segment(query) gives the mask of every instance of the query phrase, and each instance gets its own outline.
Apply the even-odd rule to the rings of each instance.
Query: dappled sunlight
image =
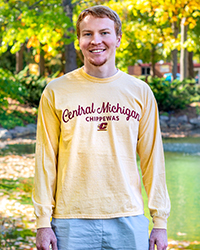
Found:
[[[34,173],[34,155],[24,156],[8,155],[0,158],[0,174],[1,178],[11,179],[15,179],[21,177],[27,178],[32,177],[33,177]]]
[[[13,154],[9,153],[7,149],[8,144],[10,145],[14,144],[10,141],[11,142],[1,143],[0,171],[0,221],[0,249],[24,249],[22,250],[28,249],[35,250],[35,236],[36,232],[34,211],[31,199],[31,194],[33,185],[34,167],[34,154],[25,154],[21,155]],[[2,153],[7,154],[2,156]],[[14,147],[10,148],[14,150]],[[16,146],[16,140],[15,143]]]

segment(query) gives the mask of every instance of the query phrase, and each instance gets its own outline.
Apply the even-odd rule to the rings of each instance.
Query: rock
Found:
[[[178,122],[182,124],[184,123],[188,123],[188,119],[187,115],[182,115],[184,116],[179,116],[177,119]]]
[[[175,128],[179,125],[178,124],[177,118],[173,117],[171,117],[168,123],[169,127],[171,128]]]
[[[16,126],[14,129],[10,130],[11,135],[12,133],[13,138],[27,136],[25,135],[29,135],[29,128],[25,127]]]
[[[1,128],[0,128],[0,139],[6,140],[7,139],[12,139],[12,135],[7,129]]]
[[[200,127],[200,116],[199,116],[196,118],[190,119],[190,123],[196,126],[196,127]]]
[[[160,117],[160,121],[168,121],[170,119],[168,118],[170,117],[161,115]]]
[[[163,129],[168,128],[168,126],[166,122],[166,121],[161,119],[160,121],[160,125],[161,129]]]
[[[200,137],[200,128],[196,128],[198,129],[194,129],[189,132],[189,136],[196,137]]]
[[[29,134],[36,134],[37,129],[37,125],[35,124],[29,124],[25,127],[29,130]]]
[[[182,125],[178,128],[181,130],[186,131],[191,130],[195,127],[191,124],[189,123],[183,123],[185,124],[180,124]]]

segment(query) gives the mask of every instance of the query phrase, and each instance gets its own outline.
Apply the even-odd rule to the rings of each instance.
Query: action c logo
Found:
[[[102,123],[98,125],[98,131],[107,131],[108,123],[106,122],[107,123]]]

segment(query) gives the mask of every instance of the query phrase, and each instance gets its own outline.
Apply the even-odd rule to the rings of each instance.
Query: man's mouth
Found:
[[[97,49],[93,50],[88,50],[93,53],[98,53],[103,52],[107,49]]]

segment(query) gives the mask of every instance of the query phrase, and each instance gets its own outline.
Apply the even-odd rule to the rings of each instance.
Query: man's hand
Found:
[[[39,228],[38,230],[37,228],[36,243],[37,250],[49,250],[49,246],[51,245],[52,246],[52,250],[58,250],[57,245],[57,240],[55,235],[52,229],[50,228]]]
[[[166,249],[168,245],[167,237],[167,233],[166,229],[153,228],[153,229],[150,235],[150,245],[149,250],[154,250],[155,244],[157,245],[157,250],[166,250]]]

